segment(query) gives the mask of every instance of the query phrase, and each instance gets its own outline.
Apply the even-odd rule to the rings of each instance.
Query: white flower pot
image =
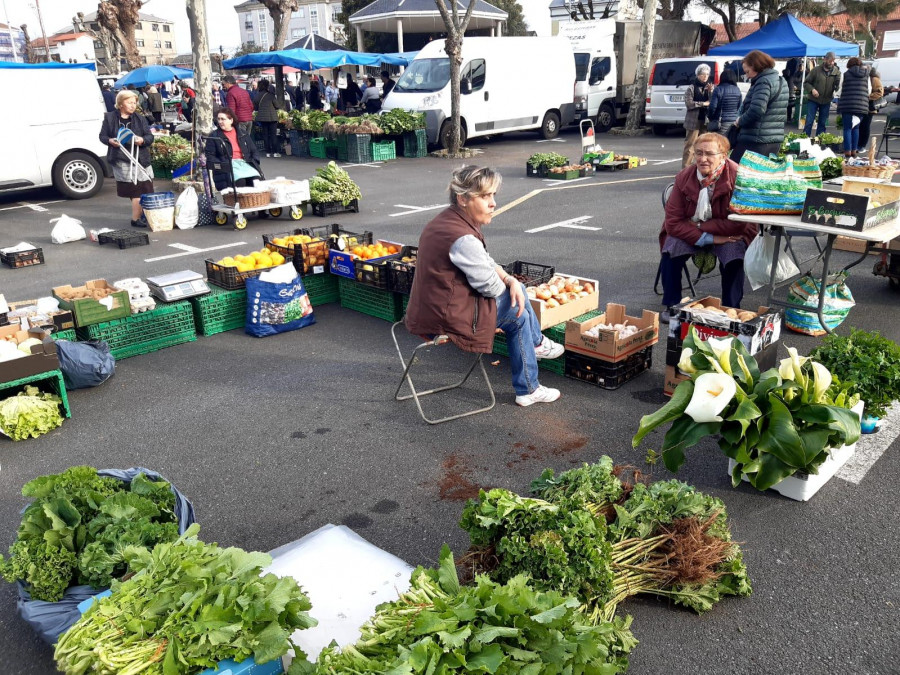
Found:
[[[770,488],[784,496],[797,501],[807,501],[825,485],[849,459],[855,452],[856,444],[846,445],[831,450],[828,457],[820,466],[817,474],[808,474],[799,472],[784,479]],[[852,410],[861,417],[864,405],[861,400]],[[728,470],[730,475],[736,465],[735,461],[729,458]],[[745,474],[742,479],[749,482]]]

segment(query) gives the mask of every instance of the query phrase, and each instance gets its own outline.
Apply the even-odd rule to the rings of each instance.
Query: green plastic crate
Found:
[[[393,292],[376,289],[345,278],[339,278],[340,302],[342,307],[353,310],[388,321],[394,322],[402,318],[400,298]]]
[[[8,390],[23,387],[26,385],[33,385],[41,389],[50,388],[61,400],[64,417],[71,418],[71,413],[68,401],[63,377],[60,370],[53,370],[12,381],[0,383],[0,399],[4,399],[11,395],[16,395],[16,391],[6,391]]]
[[[538,361],[538,368],[561,375],[565,375],[565,355],[553,360],[543,359]],[[544,330],[542,333],[555,342],[561,344],[565,344],[565,323],[561,323]],[[494,340],[493,353],[502,356],[509,357],[508,348],[505,333],[496,333]],[[585,321],[603,313],[599,310],[593,310],[575,318],[579,321]]]
[[[210,293],[188,299],[192,307],[197,333],[203,336],[208,336],[244,327],[246,316],[246,289],[226,290],[214,285],[210,285]]]
[[[401,315],[405,317],[405,315],[409,302],[410,295],[405,294],[400,295],[401,301]]]
[[[77,338],[75,329],[67,329],[69,330],[58,331],[50,335],[54,341],[62,339],[76,342]]]
[[[309,145],[309,155],[316,158],[325,159],[326,157],[325,142],[326,142],[324,137],[310,138]]]
[[[338,281],[339,277],[328,273],[323,273],[303,276],[302,280],[312,306],[314,307],[326,304],[340,302],[340,294]]]
[[[394,141],[386,141],[384,142],[373,142],[371,145],[371,149],[372,161],[384,161],[396,159],[396,151]]]
[[[104,340],[109,344],[111,352],[116,359],[125,358],[196,339],[194,316],[191,304],[187,300],[173,303],[159,303],[155,309],[114,321],[107,322],[76,329],[79,340]]]
[[[424,157],[427,153],[427,137],[425,129],[420,129],[413,131],[403,132],[403,157]]]

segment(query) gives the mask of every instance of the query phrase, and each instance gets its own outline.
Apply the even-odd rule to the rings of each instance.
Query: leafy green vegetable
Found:
[[[321,110],[310,109],[304,110],[294,109],[290,114],[291,121],[294,129],[297,130],[318,132],[321,131],[325,123],[331,119],[331,115]]]
[[[177,541],[157,545],[152,551],[141,547],[126,547],[125,558],[134,576],[124,582],[114,582],[112,595],[95,603],[57,643],[54,655],[59,669],[69,675],[137,673],[156,675],[199,672],[229,658],[239,661],[252,657],[260,664],[281,657],[292,645],[290,637],[294,630],[317,625],[308,612],[312,605],[292,577],[260,576],[261,570],[272,562],[267,554],[209,544],[196,539],[200,526],[192,525]],[[295,644],[296,662],[306,661],[303,653]]]
[[[822,146],[830,145],[839,143],[843,143],[843,138],[835,134],[829,133],[823,133],[814,138],[816,143]]]
[[[820,167],[823,180],[827,180],[835,178],[842,175],[843,171],[843,158],[837,156],[824,159],[820,163]]]
[[[0,401],[0,431],[15,441],[31,438],[36,438],[60,426],[64,419],[59,408],[62,400],[54,394],[42,393],[35,386],[27,386],[16,395]]]
[[[360,641],[341,650],[334,646],[324,649],[316,663],[316,675],[334,675],[346,673],[366,673],[415,674],[492,673],[496,675],[555,673],[585,673],[608,675],[625,672],[628,664],[627,655],[637,644],[629,630],[630,618],[590,626],[578,609],[579,601],[556,592],[540,592],[533,589],[527,576],[519,575],[500,585],[480,575],[472,586],[460,587],[452,555],[445,544],[438,570],[418,568],[413,572],[410,589],[396,601],[381,605],[375,615],[362,627]],[[288,671],[290,675],[305,675],[308,671],[302,663]]]
[[[425,128],[425,114],[399,109],[391,109],[393,110],[383,111],[377,119],[378,124],[386,134],[401,134],[408,131],[412,131]]]
[[[156,136],[153,143],[150,147],[151,161],[154,168],[169,171],[179,168],[189,163],[192,158],[192,149],[190,141],[177,134],[166,136]]]
[[[568,165],[568,159],[560,154],[553,152],[548,153],[534,153],[526,162],[536,169],[542,165],[548,168]]]
[[[358,185],[354,183],[345,170],[341,169],[334,161],[330,161],[326,166],[317,170],[317,175],[310,180],[310,187],[311,201],[316,203],[340,202],[345,206],[354,200],[361,198],[361,192]]]

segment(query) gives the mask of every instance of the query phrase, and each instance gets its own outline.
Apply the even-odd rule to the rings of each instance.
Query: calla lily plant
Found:
[[[737,486],[744,474],[754,487],[763,491],[797,472],[816,474],[832,448],[857,442],[860,434],[860,419],[850,408],[858,402],[858,396],[850,396],[846,388],[834,379],[827,368],[788,347],[789,357],[781,361],[779,368],[761,372],[756,361],[737,338],[701,340],[692,327],[685,341],[679,368],[691,377],[678,385],[670,401],[655,413],[643,417],[632,443],[635,449],[649,432],[664,424],[671,423],[663,442],[662,455],[667,468],[674,472],[685,462],[685,450],[707,436],[718,435],[720,449],[737,464],[732,472],[732,485]]]

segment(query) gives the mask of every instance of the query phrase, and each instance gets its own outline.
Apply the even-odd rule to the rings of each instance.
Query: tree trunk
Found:
[[[128,65],[132,70],[142,65],[141,58],[136,45],[135,29],[139,19],[139,11],[142,5],[141,0],[100,0],[97,17],[99,23],[107,29],[123,47]]]
[[[213,128],[213,110],[211,68],[207,29],[205,0],[186,0],[186,6],[193,48],[194,76],[194,88],[196,95],[193,113],[195,128],[201,134],[209,134]],[[195,137],[200,152],[199,140]]]
[[[298,0],[259,0],[265,6],[273,20],[275,32],[274,42],[273,46],[275,50],[279,50],[283,48],[287,39],[290,19],[294,11],[298,10],[299,6]]]
[[[445,41],[445,50],[448,56],[450,65],[451,99],[451,134],[448,152],[450,156],[458,156],[460,152],[460,131],[461,127],[460,106],[460,81],[461,51],[464,34],[470,20],[475,4],[475,0],[470,0],[465,15],[460,19],[458,9],[459,2],[453,1],[452,8],[452,17],[445,4],[445,0],[434,0],[437,6],[447,30],[447,37]],[[440,129],[437,136],[440,140]]]
[[[79,11],[72,21],[75,32],[86,32],[95,40],[101,43],[103,51],[103,63],[109,75],[118,74],[120,69],[119,64],[119,44],[109,30],[101,25],[98,32],[90,28],[90,24],[84,22],[84,13]]]
[[[626,124],[626,130],[635,131],[640,127],[645,108],[645,99],[647,90],[656,15],[657,0],[645,0],[644,5],[642,26],[636,78]]]

